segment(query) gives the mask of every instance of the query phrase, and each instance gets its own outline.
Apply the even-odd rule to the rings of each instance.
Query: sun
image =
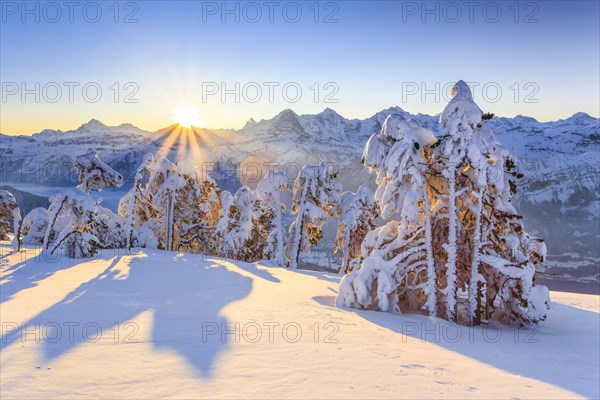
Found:
[[[173,120],[179,125],[186,128],[189,128],[193,126],[199,126],[201,123],[199,116],[199,110],[195,107],[189,104],[180,104],[175,107],[173,111]]]

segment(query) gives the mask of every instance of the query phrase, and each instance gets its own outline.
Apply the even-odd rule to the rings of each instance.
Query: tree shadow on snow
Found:
[[[202,261],[201,257],[165,252],[158,252],[149,259],[134,257],[116,258],[101,274],[82,284],[61,301],[30,320],[26,325],[28,329],[38,323],[45,330],[42,336],[43,358],[50,362],[82,344],[112,345],[112,341],[129,342],[140,340],[136,335],[137,327],[133,320],[141,313],[149,311],[154,315],[149,341],[155,348],[175,352],[193,365],[202,376],[209,377],[215,360],[234,338],[224,334],[231,324],[220,314],[222,309],[230,303],[244,298],[251,292],[252,280],[228,269],[226,265],[210,261]],[[2,337],[2,347],[22,338],[18,331]],[[114,335],[118,323],[119,337]]]
[[[50,260],[46,258],[45,254],[39,254],[28,258],[23,261],[4,269],[3,282],[0,286],[0,303],[6,302],[19,292],[36,286],[40,282],[59,271],[73,267],[78,261],[74,261],[65,257],[59,257],[55,260]],[[27,253],[23,253],[23,258],[27,257]]]
[[[233,261],[228,259],[213,257],[209,257],[206,261],[215,263],[226,266],[231,265],[235,262],[235,267],[236,267],[250,273],[255,276],[262,279],[275,283],[279,283],[280,281],[277,277],[273,276],[268,270],[271,266],[267,265],[268,264],[262,265],[263,262],[257,263],[251,263],[239,261]],[[263,268],[259,268],[261,264]]]
[[[547,320],[535,327],[525,328],[513,328],[497,324],[489,327],[469,327],[457,325],[438,318],[409,314],[396,315],[384,312],[348,310],[353,311],[364,319],[402,335],[398,340],[399,345],[410,346],[411,338],[428,342],[511,373],[545,382],[579,394],[588,398],[600,398],[598,382],[600,378],[598,340],[600,336],[599,323],[600,314],[562,304],[553,304]],[[432,360],[424,359],[424,363]]]

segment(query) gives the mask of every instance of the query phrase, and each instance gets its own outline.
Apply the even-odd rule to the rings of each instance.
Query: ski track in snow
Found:
[[[433,398],[550,398],[599,397],[599,296],[552,292],[553,305],[548,318],[538,329],[516,330],[509,328],[470,329],[419,315],[404,315],[334,308],[334,302],[340,278],[332,274],[280,268],[188,254],[147,250],[128,255],[105,254],[93,261],[60,259],[52,262],[44,261],[33,247],[15,255],[4,241],[0,261],[0,319],[2,324],[0,397],[4,398]]]

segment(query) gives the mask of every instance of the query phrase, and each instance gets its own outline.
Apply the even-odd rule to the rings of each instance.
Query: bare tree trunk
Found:
[[[349,271],[349,256],[350,234],[350,229],[346,227],[345,238],[345,244],[343,249],[343,253],[342,266],[340,270],[340,272],[348,273]]]
[[[424,198],[425,218],[426,250],[427,270],[428,282],[427,280],[428,291],[427,308],[430,316],[437,316],[437,284],[432,245],[432,238],[431,215],[430,202],[425,189]]]
[[[21,247],[22,243],[21,238],[21,231],[22,223],[21,225],[22,217],[21,212],[19,208],[17,206],[13,211],[13,221],[14,235],[13,242],[15,246],[15,251],[19,251]]]
[[[456,198],[456,167],[453,163],[449,168],[448,172],[449,194],[449,236],[446,250],[448,258],[446,266],[447,268],[446,307],[446,316],[449,321],[456,322],[456,308],[457,304],[456,297],[456,268],[457,248],[456,250],[458,228],[457,223]]]
[[[51,221],[48,222],[48,224],[44,238],[44,240],[42,246],[44,249],[48,249],[49,245],[50,235],[55,224],[59,214],[63,207],[67,199],[65,195],[61,195],[62,199],[60,205],[55,212],[52,217]]]
[[[475,214],[476,221],[473,242],[473,252],[468,297],[469,295],[468,324],[471,325],[476,324],[480,319],[480,291],[481,275],[479,271],[481,244],[481,218],[483,197],[485,193],[485,189],[482,189],[474,195],[477,200],[476,215]]]
[[[276,261],[275,259],[276,264],[282,266],[284,265],[283,244],[283,240],[281,207],[280,192],[276,190],[275,195],[276,216],[277,232],[277,240],[278,244],[276,256]]]

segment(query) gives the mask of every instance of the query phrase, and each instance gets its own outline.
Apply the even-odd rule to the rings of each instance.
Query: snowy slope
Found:
[[[91,262],[66,260],[42,261],[34,249],[11,255],[3,242],[0,279],[2,336],[0,394],[2,398],[434,398],[599,398],[599,364],[598,341],[599,296],[552,292],[553,305],[548,318],[537,330],[517,331],[508,328],[471,330],[428,317],[337,309],[333,305],[340,277],[324,273],[300,271],[159,251],[124,255],[106,254]],[[24,323],[21,331],[10,331]]]

